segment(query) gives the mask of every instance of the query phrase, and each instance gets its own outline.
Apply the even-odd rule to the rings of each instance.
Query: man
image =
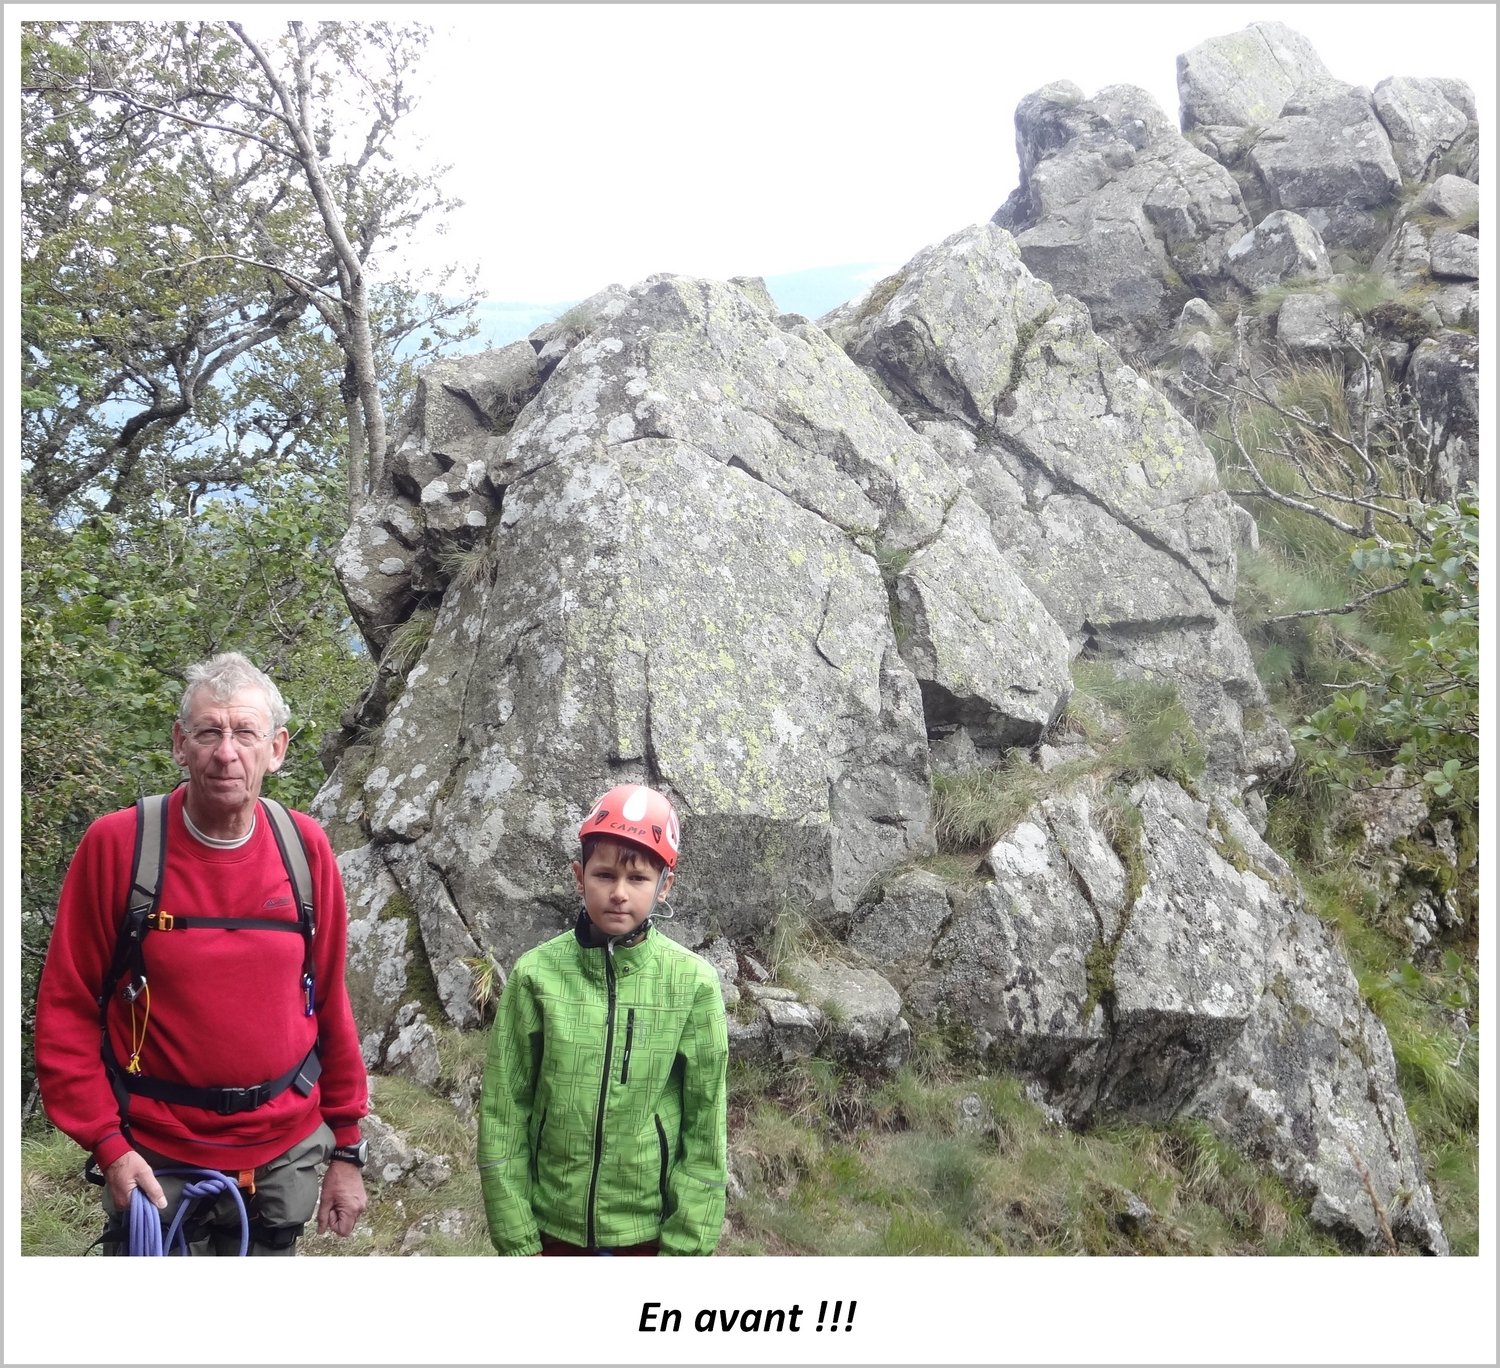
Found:
[[[188,777],[167,799],[159,895],[138,949],[122,972],[116,946],[132,883],[141,818],[135,806],[100,818],[86,832],[67,873],[38,994],[35,1048],[43,1104],[53,1122],[91,1154],[103,1176],[107,1252],[117,1252],[136,1188],[158,1208],[175,1209],[185,1178],[156,1171],[187,1167],[231,1174],[248,1215],[252,1254],[289,1254],[315,1211],[318,1231],[348,1236],[366,1205],[359,1120],[367,1111],[366,1075],[344,981],[347,917],[341,879],[327,838],[312,818],[292,812],[295,830],[282,835],[259,797],[263,778],[279,769],[287,751],[289,711],[274,683],[240,654],[225,654],[191,668],[172,734],[172,756]],[[200,1199],[191,1223],[194,1253],[239,1253],[242,1218],[231,1187]],[[301,914],[292,858],[281,853],[299,837],[310,873],[311,925]]]

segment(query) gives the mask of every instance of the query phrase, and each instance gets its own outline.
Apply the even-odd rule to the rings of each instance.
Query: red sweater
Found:
[[[146,1018],[144,993],[135,1005],[137,1039],[144,1024],[140,1073],[197,1087],[249,1086],[277,1078],[299,1063],[317,1039],[323,1074],[308,1097],[291,1087],[257,1110],[226,1116],[202,1108],[131,1096],[128,1121],[136,1142],[193,1166],[238,1170],[264,1165],[327,1121],[340,1145],[359,1142],[358,1120],[368,1111],[367,1079],[345,983],[347,913],[341,878],[327,838],[313,819],[294,812],[311,863],[315,901],[315,1016],[306,1016],[301,984],[305,941],[300,933],[271,930],[198,928],[148,932],[143,943],[151,1007]],[[100,1055],[98,994],[112,958],[132,870],[136,822],[132,807],[100,818],[86,832],[67,872],[38,993],[35,1049],[44,1109],[55,1124],[106,1167],[130,1148]],[[159,905],[165,913],[298,920],[293,892],[266,816],[259,812],[253,836],[242,848],[224,851],[206,846],[188,833],[183,816],[184,787],[176,789],[167,807],[167,852]],[[132,1055],[130,1006],[120,996],[123,981],[113,988],[107,1017],[114,1051],[122,1067]]]

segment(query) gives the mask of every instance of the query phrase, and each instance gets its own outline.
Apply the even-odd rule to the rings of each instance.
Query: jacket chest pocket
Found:
[[[618,1027],[612,1080],[619,1086],[646,1086],[654,1080],[659,1084],[670,1071],[680,1033],[673,1014],[646,1007],[632,1006],[623,1010]]]
[[[622,1086],[628,1083],[632,1055],[635,1043],[637,1012],[634,1007],[627,1008],[619,1081]]]

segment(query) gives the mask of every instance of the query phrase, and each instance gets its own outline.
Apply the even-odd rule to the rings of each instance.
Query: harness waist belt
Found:
[[[111,1077],[129,1093],[167,1102],[198,1107],[223,1115],[231,1115],[254,1110],[268,1103],[292,1086],[304,1096],[310,1095],[313,1086],[322,1072],[316,1044],[299,1063],[279,1077],[256,1085],[244,1086],[198,1087],[171,1081],[126,1073],[119,1065],[106,1034],[103,1041],[104,1060]]]

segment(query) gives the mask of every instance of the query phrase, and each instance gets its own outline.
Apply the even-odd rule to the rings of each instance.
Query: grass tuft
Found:
[[[401,676],[405,676],[420,658],[430,641],[436,620],[436,609],[430,607],[417,610],[393,629],[387,641],[381,663],[383,667],[390,666]]]

